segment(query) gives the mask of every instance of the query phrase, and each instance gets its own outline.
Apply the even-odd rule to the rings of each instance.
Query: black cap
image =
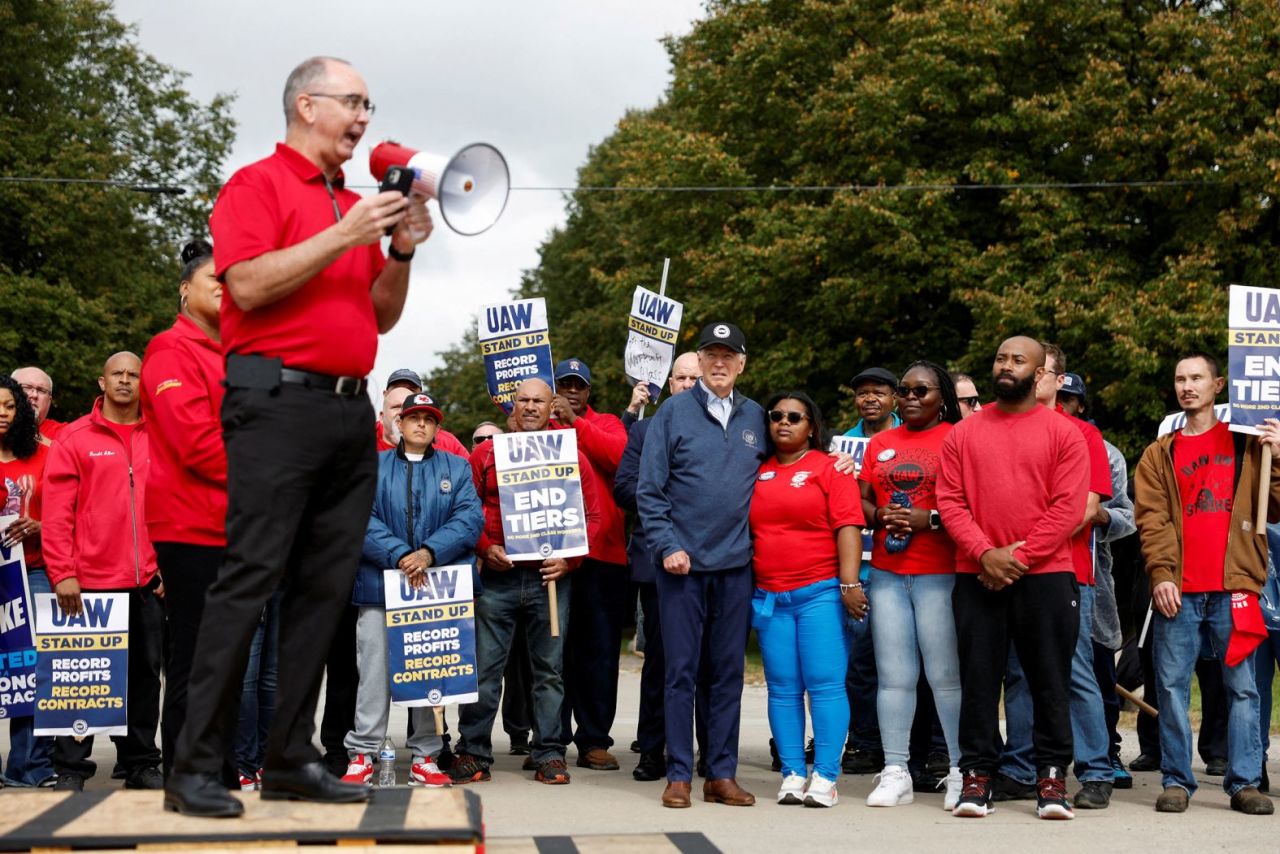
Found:
[[[422,383],[421,376],[415,371],[411,369],[398,369],[391,374],[386,384],[386,388],[390,389],[398,383],[411,383],[414,391],[422,391]]]
[[[721,322],[714,322],[706,325],[702,330],[698,342],[697,349],[701,350],[712,345],[722,345],[741,354],[747,354],[745,336],[739,327],[731,323]]]
[[[1082,378],[1079,374],[1069,372],[1064,375],[1064,381],[1062,386],[1058,389],[1058,394],[1069,394],[1079,396],[1083,402],[1086,398],[1086,391],[1084,382]]]
[[[882,367],[871,367],[864,370],[854,376],[850,383],[850,387],[856,390],[860,384],[869,382],[894,388],[898,385],[898,379],[893,373]]]
[[[401,411],[401,417],[415,412],[424,411],[431,415],[438,424],[443,423],[443,413],[438,403],[429,395],[425,393],[419,393],[406,398],[403,403]]]

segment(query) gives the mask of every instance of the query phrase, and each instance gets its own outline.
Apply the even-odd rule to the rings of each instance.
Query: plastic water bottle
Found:
[[[901,535],[887,534],[884,544],[885,551],[891,554],[896,554],[905,550],[910,544],[913,534],[909,531],[905,534]],[[891,502],[909,510],[913,506],[909,494],[901,491],[894,491],[891,495]]]
[[[396,748],[389,737],[384,740],[379,753],[379,768],[378,783],[379,787],[394,787],[396,783],[395,763],[396,759]]]

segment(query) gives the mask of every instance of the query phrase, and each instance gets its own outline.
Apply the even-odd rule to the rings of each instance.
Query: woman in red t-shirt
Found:
[[[48,441],[40,436],[34,412],[20,384],[10,376],[0,376],[0,517],[17,517],[0,532],[0,541],[6,549],[21,543],[27,570],[27,587],[31,594],[52,592],[45,572],[40,542],[41,522],[40,489],[49,448]],[[34,737],[33,718],[29,715],[10,718],[10,755],[3,769],[3,784],[18,786],[51,785],[57,779],[52,763],[53,737]],[[29,601],[22,607],[28,616],[34,613]]]
[[[750,516],[756,589],[753,599],[753,625],[757,632],[768,686],[768,716],[782,766],[783,781],[777,797],[778,803],[828,807],[837,803],[836,781],[849,721],[849,709],[844,687],[848,653],[845,631],[845,610],[860,620],[867,614],[867,602],[858,580],[863,514],[854,478],[835,471],[835,460],[821,451],[822,417],[811,399],[803,392],[785,392],[768,401],[770,458],[761,466],[753,491]],[[815,748],[813,775],[806,781],[804,747],[806,691],[809,697]]]
[[[864,512],[875,530],[868,595],[875,613],[870,622],[878,676],[877,710],[886,765],[866,803],[870,806],[895,806],[913,801],[912,778],[907,766],[910,729],[914,719],[921,658],[951,758],[943,808],[951,810],[960,794],[958,727],[961,698],[956,634],[951,599],[955,573],[955,546],[942,528],[936,502],[935,485],[943,440],[961,416],[953,381],[942,367],[922,360],[909,366],[897,389],[898,411],[904,424],[876,435],[868,444],[859,476]]]

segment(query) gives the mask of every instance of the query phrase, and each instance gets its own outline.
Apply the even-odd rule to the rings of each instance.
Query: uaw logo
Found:
[[[553,548],[550,543],[544,543],[538,547],[538,553],[545,558],[550,557],[553,551]]]
[[[795,473],[789,485],[795,488],[799,488],[803,486],[811,474],[811,471],[802,471]]]
[[[576,360],[570,360],[569,367],[573,370],[577,371],[581,369],[580,363]]]
[[[83,719],[77,719],[71,723],[71,731],[77,736],[84,736],[89,731],[89,723]]]
[[[431,705],[436,706],[440,705],[443,698],[443,692],[438,688],[432,688],[427,694],[426,698]]]
[[[446,494],[450,493],[452,489],[452,485],[450,480],[446,478],[440,482],[440,492]]]
[[[730,333],[729,327],[724,324],[717,324],[713,330],[713,335],[718,338],[724,339],[729,337]]]

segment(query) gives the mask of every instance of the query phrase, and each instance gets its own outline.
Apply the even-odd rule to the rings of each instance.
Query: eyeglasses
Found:
[[[924,384],[914,386],[909,386],[901,385],[897,386],[896,391],[897,396],[901,398],[907,398],[914,397],[918,400],[922,400],[928,395],[929,391],[939,387]]]
[[[25,393],[29,395],[44,396],[51,396],[52,392],[51,388],[47,388],[39,386],[24,384],[20,384],[20,386]]]
[[[771,410],[768,414],[770,421],[774,423],[780,423],[785,419],[790,425],[795,425],[808,418],[806,414],[793,411],[789,411]]]
[[[358,113],[362,107],[371,116],[375,113],[376,107],[374,103],[362,95],[356,93],[346,94],[306,93],[309,97],[328,98],[341,102],[348,110]]]
[[[971,408],[975,408],[980,404],[980,399],[977,395],[969,397],[957,397],[959,403],[964,404]]]

